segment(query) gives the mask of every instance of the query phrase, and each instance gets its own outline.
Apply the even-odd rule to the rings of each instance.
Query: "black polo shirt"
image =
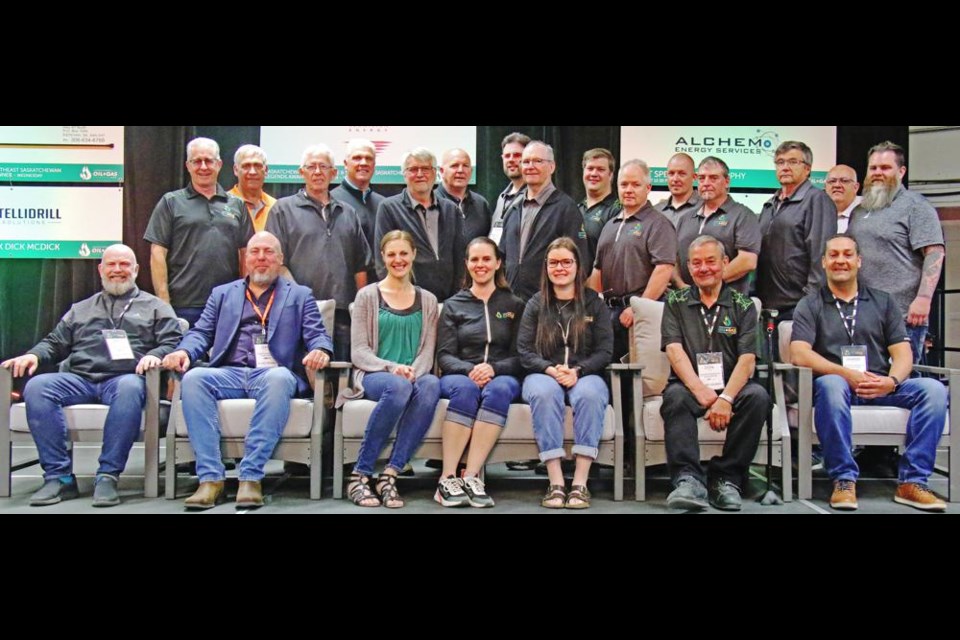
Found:
[[[668,292],[661,323],[661,350],[665,351],[668,344],[680,343],[696,371],[696,354],[717,351],[723,353],[724,378],[728,381],[741,355],[756,353],[757,312],[753,301],[724,283],[714,308],[706,309],[700,299],[699,289],[695,286]],[[712,317],[713,309],[719,310],[711,346],[701,309],[706,312],[708,322]]]
[[[741,250],[759,254],[761,246],[761,237],[758,216],[748,208],[729,197],[711,216],[704,217],[702,204],[698,208],[689,210],[682,215],[677,226],[678,250],[678,262],[683,281],[691,285],[693,281],[687,263],[690,244],[699,236],[706,234],[714,237],[723,244],[726,254],[731,261],[738,255]],[[749,273],[741,278],[729,284],[745,295],[749,292]]]
[[[647,202],[639,211],[629,218],[624,218],[625,213],[621,210],[604,227],[598,243],[595,268],[600,269],[605,295],[618,296],[642,294],[655,267],[662,264],[675,265],[677,253],[677,234],[668,219]]]
[[[340,185],[330,191],[330,196],[353,208],[359,220],[371,251],[379,252],[379,239],[374,237],[376,212],[380,204],[386,197],[375,192],[370,188],[362,192],[345,179]]]
[[[356,273],[365,273],[372,265],[372,256],[359,218],[351,206],[330,197],[325,220],[322,212],[323,206],[302,189],[297,194],[280,199],[272,208],[265,229],[279,238],[284,258],[284,263],[297,283],[309,287],[317,300],[335,299],[337,308],[345,310],[355,298],[357,291],[355,277]]]
[[[592,265],[597,254],[597,245],[602,231],[607,222],[619,213],[622,207],[615,193],[611,192],[603,200],[588,208],[586,200],[581,201],[577,206],[583,218],[590,254],[585,262]]]
[[[672,193],[654,207],[665,215],[671,222],[677,228],[680,218],[689,211],[699,209],[702,204],[702,201],[698,193],[694,190],[689,199],[678,207],[673,205]]]
[[[144,235],[144,240],[167,248],[168,283],[171,305],[178,308],[203,308],[214,287],[237,279],[240,272],[238,249],[243,249],[255,231],[244,201],[229,194],[217,184],[217,192],[210,200],[195,190],[192,184],[183,189],[166,193],[156,205]]]
[[[490,233],[492,214],[487,200],[479,194],[468,190],[462,200],[450,194],[441,182],[435,189],[436,195],[453,203],[457,207],[462,219],[464,246],[475,237],[486,236]]]
[[[886,376],[889,371],[889,346],[909,341],[902,316],[895,300],[886,292],[861,285],[858,287],[856,319],[852,342],[847,332],[836,305],[834,296],[827,286],[803,298],[796,307],[793,319],[792,341],[802,341],[812,345],[814,351],[831,362],[842,366],[841,347],[854,344],[867,346],[867,369],[877,375]],[[853,304],[840,301],[841,309],[848,319],[853,311]]]

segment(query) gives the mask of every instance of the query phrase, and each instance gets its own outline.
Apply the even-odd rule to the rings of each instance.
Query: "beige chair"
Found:
[[[334,440],[334,498],[343,498],[343,464],[356,462],[369,417],[376,403],[370,399],[348,400],[337,412]],[[622,410],[620,406],[620,373],[628,367],[616,364],[611,370],[611,382],[614,405],[607,408],[596,462],[614,467],[614,501],[623,500],[623,443]],[[530,408],[525,404],[512,404],[503,433],[487,459],[488,464],[516,460],[537,458],[539,450],[534,436]],[[415,457],[442,459],[442,429],[448,400],[440,399],[433,420]],[[573,435],[572,426],[572,409],[566,409],[564,446],[567,458],[572,458]],[[351,367],[345,363],[340,370],[339,387],[344,388],[350,381]],[[392,448],[392,437],[380,457],[388,456]]]
[[[790,427],[798,429],[798,495],[800,499],[810,499],[812,495],[812,445],[819,443],[815,428],[813,412],[813,376],[810,368],[785,365],[784,369],[799,370],[798,403],[787,406],[787,419]],[[882,445],[903,447],[910,410],[894,407],[870,406],[855,406],[851,408],[852,424],[852,444],[857,445]],[[949,408],[943,434],[940,439],[939,449],[945,451],[948,463],[947,472],[949,476],[948,499],[952,502],[960,501],[960,437],[951,427],[960,417],[957,413],[960,409],[960,398],[954,397],[954,390],[960,389],[960,370],[916,365],[915,370],[938,376],[948,382]],[[787,357],[792,333],[792,321],[786,321],[779,324],[779,345],[782,359]]]
[[[318,501],[321,497],[321,474],[322,435],[326,411],[324,407],[324,370],[316,374],[313,399],[291,398],[291,411],[283,432],[271,459],[307,464],[310,468],[310,498]],[[165,495],[167,499],[176,499],[176,464],[196,460],[189,441],[180,398],[180,379],[175,382],[172,410],[166,436],[166,466]],[[218,409],[221,428],[221,452],[224,457],[241,458],[244,453],[244,441],[249,429],[255,405],[254,399],[231,399],[218,401]],[[332,340],[334,323],[335,301],[331,299],[317,302],[325,327]]]
[[[634,411],[633,421],[635,433],[636,453],[635,494],[638,501],[646,500],[645,467],[666,463],[664,425],[660,412],[662,397],[671,369],[665,352],[661,351],[661,320],[664,303],[635,297],[630,301],[634,312],[633,340],[631,346],[631,361],[643,364],[642,375],[633,377],[634,406],[641,404],[640,410]],[[773,447],[773,465],[781,467],[783,497],[785,501],[792,501],[791,440],[781,402],[774,410]],[[701,419],[697,421],[701,460],[707,460],[721,453],[727,432],[714,432],[705,420]],[[758,449],[753,464],[767,464],[767,436],[765,427],[761,432]],[[637,402],[636,398],[642,398],[642,403]],[[754,299],[758,309],[760,304]]]
[[[26,405],[22,402],[11,405],[12,375],[8,369],[0,368],[0,497],[9,497],[11,493],[12,472],[40,463],[36,458],[23,463],[13,464],[13,448],[15,444],[30,445],[34,444],[26,419]],[[159,474],[159,429],[160,369],[153,369],[146,374],[146,396],[141,422],[141,434],[139,440],[144,443],[144,495],[148,498],[157,497]],[[102,443],[104,425],[110,405],[96,404],[79,404],[63,408],[71,450],[74,443]]]

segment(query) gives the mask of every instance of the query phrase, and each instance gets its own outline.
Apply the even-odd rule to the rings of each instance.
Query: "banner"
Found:
[[[123,126],[32,126],[28,127],[0,126],[0,182],[32,182],[117,183],[124,181],[123,149]]]

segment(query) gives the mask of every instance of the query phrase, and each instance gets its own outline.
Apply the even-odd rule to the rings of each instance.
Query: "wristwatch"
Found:
[[[722,393],[718,395],[718,398],[723,399],[728,402],[731,406],[734,404],[734,399],[726,393]]]
[[[901,384],[901,382],[897,377],[892,375],[888,375],[888,377],[892,379],[895,383],[894,392],[896,392],[899,388]]]

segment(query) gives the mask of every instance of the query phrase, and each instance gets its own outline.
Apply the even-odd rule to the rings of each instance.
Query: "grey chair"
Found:
[[[325,421],[324,393],[325,371],[318,371],[315,378],[313,398],[291,398],[291,412],[280,439],[270,458],[304,464],[310,467],[310,499],[318,501],[321,497],[322,467],[322,434]],[[196,460],[189,441],[180,398],[180,378],[175,381],[172,409],[166,437],[165,493],[166,499],[176,499],[177,464]],[[221,452],[224,457],[239,458],[244,455],[244,442],[249,429],[255,405],[254,399],[233,399],[217,401],[221,430]],[[326,329],[332,338],[334,322],[335,300],[316,301]]]

